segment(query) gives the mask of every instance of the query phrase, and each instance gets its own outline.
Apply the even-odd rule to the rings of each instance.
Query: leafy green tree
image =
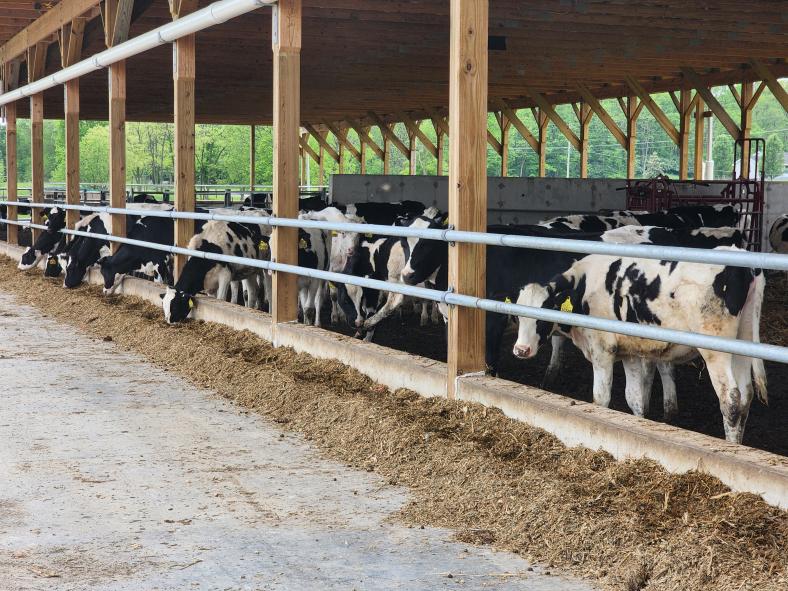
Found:
[[[774,178],[784,173],[784,146],[781,137],[777,134],[773,134],[768,137],[766,142],[765,163],[764,161],[766,178]]]
[[[108,156],[109,150],[109,130],[107,126],[94,126],[89,129],[81,139],[80,144],[80,179],[82,183],[99,184],[107,184],[109,176]]]

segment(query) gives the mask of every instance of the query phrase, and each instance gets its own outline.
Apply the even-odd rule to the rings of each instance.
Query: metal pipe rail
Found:
[[[187,35],[192,34],[264,6],[274,5],[276,0],[219,0],[202,9],[110,48],[39,80],[0,95],[0,106],[31,96],[85,75],[154,48],[160,45],[172,42]]]
[[[784,254],[721,250],[714,250],[645,244],[619,244],[569,239],[472,232],[447,229],[423,229],[407,227],[283,218],[271,216],[237,216],[221,214],[152,210],[138,210],[105,206],[67,205],[57,204],[59,208],[103,213],[160,217],[176,219],[212,220],[242,223],[255,223],[270,226],[307,228],[399,237],[409,237],[450,242],[461,242],[521,248],[649,259],[734,266],[788,271],[788,255]],[[1,201],[0,204],[39,207],[52,207],[52,204],[41,204]]]
[[[629,336],[675,343],[695,348],[707,349],[783,363],[788,363],[788,348],[779,346],[688,332],[552,310],[537,308],[438,290],[408,285],[273,262],[228,255],[216,254],[174,246],[151,243],[139,240],[75,230],[64,229],[60,232],[70,235],[89,237],[177,254],[201,258],[208,260],[253,267],[268,271],[288,273],[338,283],[354,285],[359,287],[391,292],[451,305],[464,306],[502,314],[527,317],[545,321],[617,333]]]

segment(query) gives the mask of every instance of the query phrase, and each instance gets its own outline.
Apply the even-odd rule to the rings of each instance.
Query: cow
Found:
[[[714,227],[735,227],[739,221],[739,212],[733,205],[727,204],[680,206],[654,213],[624,210],[614,211],[604,211],[599,214],[593,214],[562,216],[541,222],[539,225],[558,230],[579,230],[589,232],[599,232],[627,225],[644,226],[655,226],[678,229],[683,228]]]
[[[63,243],[65,235],[61,234],[60,230],[66,227],[66,210],[56,207],[52,207],[43,214],[46,219],[45,225],[48,227],[40,233],[36,241],[22,255],[18,265],[18,269],[23,271],[31,269],[37,266],[43,258]],[[50,257],[48,261],[47,268],[49,267],[49,261],[58,259]]]
[[[334,204],[339,210],[348,215],[363,218],[367,224],[382,225],[393,225],[400,217],[409,217],[421,215],[425,211],[426,207],[418,201],[406,200],[400,202],[388,203],[362,202],[350,204],[346,206]]]
[[[774,252],[784,254],[788,254],[788,214],[782,214],[772,225],[769,232],[769,242]]]
[[[165,320],[170,324],[180,322],[186,319],[194,306],[194,296],[200,292],[215,292],[218,299],[225,301],[232,281],[243,281],[248,293],[247,302],[248,307],[255,307],[257,300],[257,269],[246,265],[220,262],[191,255],[187,261],[175,285],[167,288],[161,296]],[[256,259],[260,257],[261,245],[264,234],[261,226],[254,223],[242,224],[235,222],[211,220],[204,224],[202,231],[192,237],[188,245],[189,249],[214,254],[219,254]]]
[[[666,328],[758,342],[761,307],[765,283],[764,274],[757,269],[600,255],[589,255],[573,264],[567,271],[542,284],[534,283],[523,288],[517,299],[518,304]],[[569,337],[593,365],[594,373],[593,397],[596,404],[610,406],[613,366],[618,359],[623,362],[627,378],[626,397],[630,409],[638,416],[644,416],[649,407],[653,361],[683,363],[699,355],[703,357],[719,400],[727,440],[740,444],[754,391],[763,402],[767,401],[765,368],[762,360],[600,331],[520,317],[518,335],[512,354],[519,358],[531,358],[555,329]],[[734,247],[718,247],[726,250],[739,251]]]
[[[487,246],[486,298],[513,301],[523,286],[533,282],[543,282],[564,271],[586,254],[497,246]],[[725,245],[741,245],[742,233],[734,229],[672,229],[626,226],[604,232],[581,232],[569,229],[559,230],[537,226],[489,226],[487,232],[542,237],[579,239],[583,240],[706,247]],[[448,244],[442,241],[408,238],[410,255],[402,274],[402,281],[412,286],[427,281],[435,284],[438,289],[445,290],[448,286],[447,274]],[[486,363],[491,375],[497,374],[500,349],[508,317],[498,314],[486,314]],[[560,364],[560,341],[556,340],[553,357],[546,373],[544,385],[549,385],[556,377]],[[430,222],[428,228],[441,228],[441,220]]]
[[[111,254],[108,241],[97,236],[76,236],[68,242],[65,250],[66,260],[66,270],[64,280],[64,287],[73,288],[80,285],[90,267]],[[109,214],[103,213],[93,213],[82,218],[74,228],[99,235],[108,235],[111,227]],[[173,209],[172,204],[154,204],[142,203],[133,205],[134,210],[153,210],[168,211]],[[139,216],[130,215],[126,217],[128,229],[133,227]]]

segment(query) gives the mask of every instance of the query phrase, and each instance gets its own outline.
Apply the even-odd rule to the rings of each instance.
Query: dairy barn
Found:
[[[0,97],[4,188],[0,202],[0,408],[0,569],[3,589],[220,589],[785,590],[788,583],[788,185],[779,182],[788,108],[788,8],[784,2],[684,0],[216,0],[1,0],[0,5]],[[245,126],[246,144],[216,159],[248,158],[248,183],[209,183],[202,179],[199,131],[206,125]],[[139,182],[127,132],[140,122],[171,125],[171,169],[154,182]],[[107,174],[100,184],[83,179],[98,161]],[[84,146],[102,124],[102,153]],[[655,145],[664,146],[659,166],[648,160]],[[770,112],[768,129],[757,116],[759,104]],[[60,163],[63,182],[53,182],[53,160]]]

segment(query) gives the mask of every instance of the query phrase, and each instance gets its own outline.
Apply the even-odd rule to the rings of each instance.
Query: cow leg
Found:
[[[718,398],[723,419],[726,440],[735,443],[741,443],[749,409],[749,401],[747,397],[747,391],[743,392],[739,389],[734,371],[734,363],[732,354],[703,350],[699,350],[706,363],[707,369]],[[737,374],[742,372],[737,363]]]
[[[676,416],[678,412],[677,393],[674,374],[674,364],[667,362],[657,362],[657,368],[661,378],[663,394],[663,415],[666,422],[670,421]]]
[[[326,284],[321,280],[314,280],[318,287],[315,291],[314,297],[315,313],[314,326],[319,327],[321,326],[321,313],[323,302],[324,292],[326,288]]]
[[[606,354],[604,355],[598,355],[592,360],[594,377],[593,382],[593,400],[595,404],[605,407],[610,407],[613,376],[613,368],[616,357]]]
[[[626,377],[625,397],[628,405],[635,416],[643,417],[647,414],[649,407],[651,382],[653,382],[654,362],[649,360],[638,358],[628,358],[622,360]]]
[[[331,307],[331,316],[330,320],[333,325],[338,324],[340,320],[340,313],[341,311],[338,302],[338,292],[336,288],[333,284],[329,283],[328,286],[329,295]]]
[[[420,304],[421,309],[420,312],[420,326],[425,327],[429,325],[429,319],[430,321],[429,314],[428,305],[429,305],[427,301],[421,301]]]
[[[258,300],[258,290],[257,279],[255,275],[243,280],[243,284],[246,290],[247,295],[246,306],[252,308],[256,308]]]
[[[405,296],[397,293],[388,293],[384,305],[372,316],[364,321],[363,325],[363,329],[367,331],[376,326],[380,322],[386,318],[400,306]]]
[[[239,281],[229,281],[230,297],[230,303],[236,304],[238,303],[239,289]],[[226,291],[223,297],[219,295],[219,291],[217,291],[217,299],[226,300]]]
[[[563,348],[566,341],[565,337],[558,335],[551,336],[551,357],[541,385],[544,388],[548,388],[554,385],[559,374],[563,361]]]
[[[431,309],[430,320],[433,325],[439,325],[442,317],[437,302],[430,302],[429,304]]]
[[[236,294],[237,292],[237,283],[231,281],[231,275],[229,269],[223,268],[218,272],[217,283],[218,284],[217,289],[216,298],[221,301],[227,301],[228,290],[229,292],[233,286]]]

